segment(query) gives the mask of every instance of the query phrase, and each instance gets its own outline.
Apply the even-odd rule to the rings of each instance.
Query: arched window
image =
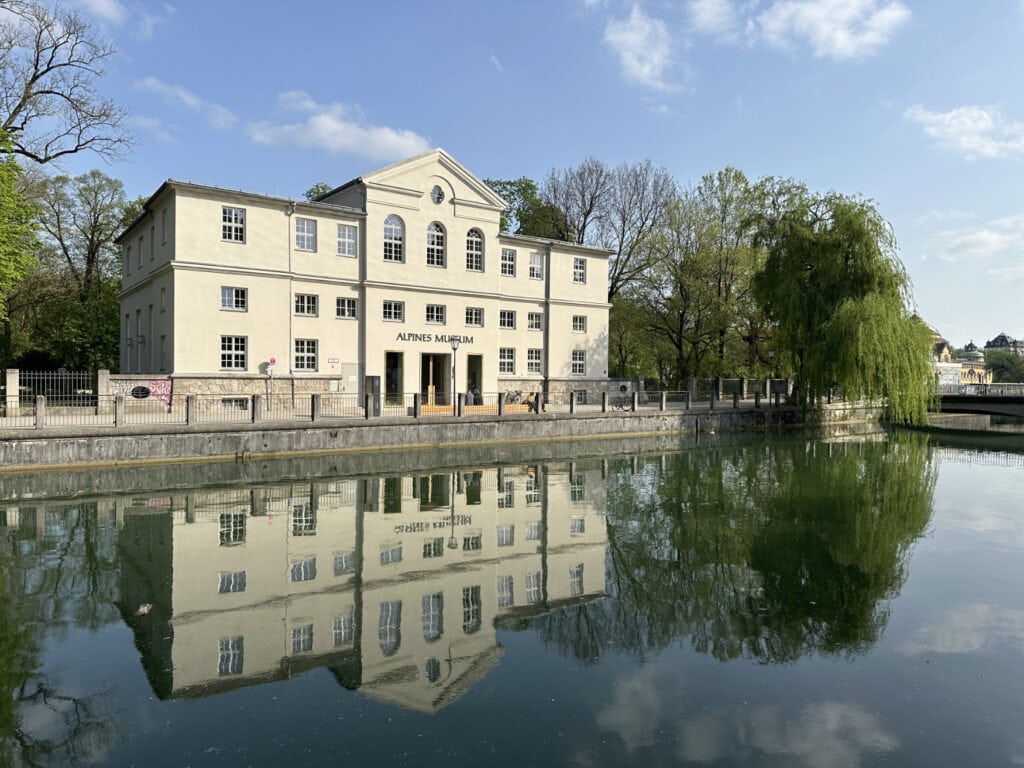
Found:
[[[483,271],[484,267],[483,256],[483,235],[479,229],[473,228],[468,231],[466,238],[466,269],[470,271]]]
[[[432,222],[427,229],[427,241],[426,262],[428,266],[434,266],[443,267],[446,265],[445,256],[445,231],[443,226],[437,222]]]
[[[384,249],[383,253],[385,261],[396,262],[404,262],[404,225],[401,219],[395,215],[390,215],[385,219],[384,226]]]

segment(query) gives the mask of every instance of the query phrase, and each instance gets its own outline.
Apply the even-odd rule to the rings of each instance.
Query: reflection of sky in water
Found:
[[[914,631],[910,637],[899,645],[901,653],[914,654],[927,652],[940,653],[968,653],[984,651],[1004,646],[1020,651],[1024,650],[1024,611],[986,603],[963,603],[940,612]]]
[[[999,548],[1024,550],[1024,468],[1013,468],[1001,465],[1004,455],[995,453],[979,455],[963,451],[964,462],[954,459],[959,452],[946,452],[939,461],[939,471],[935,494],[935,514],[931,526],[936,539],[948,547],[956,548],[963,545],[962,538],[965,534]],[[1017,455],[1009,454],[1009,459],[1017,459]]]

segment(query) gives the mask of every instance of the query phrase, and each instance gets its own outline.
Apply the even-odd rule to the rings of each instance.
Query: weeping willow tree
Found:
[[[762,212],[756,239],[766,250],[765,265],[755,278],[754,292],[775,327],[778,345],[790,355],[796,381],[794,396],[798,404],[808,408],[828,388],[841,386],[847,398],[888,399],[892,422],[912,424],[924,422],[931,393],[931,347],[929,331],[910,314],[910,280],[896,252],[896,245],[890,226],[868,201],[835,193],[816,196],[804,193],[785,197],[784,206]]]

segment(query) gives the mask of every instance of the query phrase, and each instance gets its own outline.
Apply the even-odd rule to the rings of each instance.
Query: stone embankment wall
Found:
[[[67,428],[36,430],[31,437],[14,436],[0,441],[0,472],[78,467],[135,466],[169,462],[246,461],[292,455],[344,454],[388,450],[430,450],[466,445],[537,443],[555,440],[618,439],[646,435],[768,430],[822,424],[878,421],[881,412],[876,408],[842,404],[828,407],[811,423],[801,411],[789,408],[755,409],[714,412],[637,412],[508,416],[498,420],[487,415],[414,421],[381,419],[305,426],[263,424],[183,427],[179,425],[138,427],[113,435]]]

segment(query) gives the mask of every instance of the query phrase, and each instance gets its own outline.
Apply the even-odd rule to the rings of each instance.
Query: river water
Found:
[[[831,441],[802,435],[716,436],[618,453],[608,444],[564,458],[451,466],[434,454],[428,470],[362,477],[289,474],[290,479],[139,491],[128,474],[116,495],[0,500],[0,765],[235,766],[318,765],[459,766],[1024,766],[1024,449],[938,444],[923,434],[897,433]]]

